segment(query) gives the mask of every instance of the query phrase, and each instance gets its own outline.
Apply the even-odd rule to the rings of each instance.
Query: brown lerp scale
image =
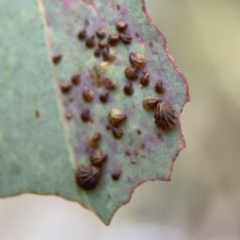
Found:
[[[108,47],[108,42],[104,41],[100,41],[98,44],[99,48],[103,48]]]
[[[125,120],[127,116],[121,111],[118,109],[115,108],[113,109],[109,112],[108,119],[109,117],[109,122],[115,127],[119,127],[124,120]]]
[[[145,86],[149,85],[149,73],[145,72],[143,76],[141,77],[140,81],[141,85],[145,87]]]
[[[86,109],[83,109],[80,116],[83,122],[88,122],[90,119],[90,112],[88,108],[84,108]]]
[[[112,79],[105,77],[107,78],[103,78],[102,80],[102,84],[106,89],[110,90],[114,90],[116,88],[116,84]]]
[[[97,57],[99,57],[101,54],[101,50],[98,48],[97,47],[94,51],[94,55]]]
[[[96,166],[97,167],[102,167],[102,165],[106,162],[107,158],[107,154],[103,153],[100,149],[95,150],[93,153],[92,153],[90,158],[92,165]]]
[[[168,130],[172,129],[174,125],[175,125],[177,120],[177,116],[173,108],[165,102],[163,101],[162,101],[158,103],[157,106],[154,116],[155,120],[155,125],[156,123],[157,127],[163,130]]]
[[[96,34],[99,39],[104,39],[106,36],[106,31],[104,29],[100,28],[98,30],[97,28]]]
[[[145,97],[143,100],[142,105],[143,103],[143,106],[146,110],[151,111],[155,110],[159,101],[160,101],[159,98],[153,97]]]
[[[90,88],[86,87],[85,86],[82,94],[83,99],[87,102],[91,102],[94,98],[94,93]]]
[[[64,83],[60,83],[60,88],[62,92],[62,93],[67,94],[69,91],[70,93],[70,91],[72,87],[71,83],[69,82],[62,82]]]
[[[89,137],[88,141],[89,145],[92,145],[90,146],[95,147],[99,142],[101,138],[101,134],[98,132],[95,133]]]
[[[61,53],[57,53],[59,54],[54,55],[52,58],[53,63],[56,64],[60,63],[61,60],[63,56]]]
[[[71,79],[71,81],[73,85],[78,85],[80,82],[80,73],[79,72],[75,74],[74,74]]]
[[[119,179],[122,173],[122,170],[120,169],[115,170],[112,174],[113,181],[114,179],[115,181]]]
[[[127,34],[122,34],[118,35],[120,36],[120,38],[124,44],[130,44],[132,42],[132,38],[129,34],[125,33]]]
[[[156,84],[155,87],[155,91],[159,94],[161,94],[165,92],[165,87],[164,89],[163,83],[160,79]]]
[[[118,33],[113,33],[111,34],[110,34],[108,38],[108,42],[111,46],[115,46],[118,42],[120,38]]]
[[[112,48],[107,47],[103,48],[103,49],[102,53],[105,61],[111,61],[115,60],[116,56],[116,53],[115,52]]]
[[[127,67],[125,70],[125,75],[128,80],[133,80],[131,81],[136,80],[137,80],[138,76],[137,71],[134,69],[130,67]]]
[[[142,132],[139,128],[137,131],[138,136],[139,135],[143,134],[142,133]]]
[[[76,183],[77,183],[79,187],[83,188],[85,190],[90,190],[96,187],[99,182],[101,174],[101,168],[89,165],[82,165],[78,167],[76,173]]]
[[[141,69],[145,67],[146,63],[146,59],[143,54],[137,53],[131,53],[129,57],[129,59],[132,65],[139,69]]]
[[[127,82],[123,89],[124,93],[129,96],[133,95],[134,91],[132,84],[132,82]]]
[[[86,38],[87,32],[86,34],[86,29],[82,29],[78,34],[78,39],[80,40],[84,40]]]
[[[123,134],[123,130],[121,128],[117,128],[113,127],[112,129],[112,133],[114,137],[114,138],[118,139],[122,138]]]
[[[86,46],[89,48],[93,48],[95,45],[95,39],[94,35],[92,35],[86,38]]]
[[[103,93],[100,94],[99,98],[102,103],[106,103],[108,100],[109,94],[108,90],[104,89]]]
[[[125,22],[121,20],[116,24],[117,31],[118,30],[120,32],[124,32],[127,28],[128,24]]]

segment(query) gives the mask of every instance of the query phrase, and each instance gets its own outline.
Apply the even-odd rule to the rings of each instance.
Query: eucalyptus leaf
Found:
[[[1,42],[0,49],[0,112],[1,116],[0,127],[0,197],[6,197],[26,193],[32,193],[48,195],[58,195],[66,199],[77,202],[96,213],[105,224],[109,223],[115,211],[122,205],[128,202],[135,187],[147,180],[170,180],[174,161],[181,149],[186,146],[181,132],[180,115],[185,103],[189,100],[188,87],[186,80],[176,67],[173,60],[166,51],[166,41],[147,13],[144,1],[134,0],[97,0],[93,1],[75,0],[55,0],[23,1],[13,0],[11,1],[0,1],[0,18],[1,22],[0,35]],[[97,148],[107,155],[107,160],[102,167],[97,166],[101,174],[98,184],[92,190],[86,190],[76,183],[76,172],[82,165],[91,166],[90,157]],[[176,113],[177,121],[174,126],[166,131],[154,123],[154,111],[147,111],[142,104],[145,97],[157,97],[162,102],[166,102]],[[98,43],[106,44],[108,35],[117,32],[116,25],[121,20],[127,24],[125,32],[120,32],[121,38],[115,46],[98,49]],[[109,114],[112,109],[117,109],[126,116],[120,127],[111,125],[109,119]],[[135,65],[129,58],[132,52],[146,59],[146,64]],[[127,79],[125,73],[127,67],[137,73],[137,79],[133,81]],[[100,140],[94,147],[89,140],[95,133],[100,133]],[[107,35],[104,40],[99,40],[95,33],[101,28]],[[85,39],[78,39],[81,30],[86,30],[86,39],[94,41],[87,44]],[[145,87],[140,80],[147,72],[149,76],[149,84]],[[108,101],[104,103],[99,98],[108,87]],[[155,90],[155,86],[160,80],[162,84],[164,92],[160,94]],[[123,89],[131,81],[132,94],[126,94]],[[86,122],[81,116],[87,108],[90,114]],[[72,76],[79,73],[79,83],[71,82]],[[94,50],[99,50],[100,56],[94,56]]]

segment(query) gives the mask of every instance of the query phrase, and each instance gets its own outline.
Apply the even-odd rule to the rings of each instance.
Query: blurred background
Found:
[[[149,13],[168,40],[168,50],[175,60],[177,65],[187,78],[190,86],[191,102],[186,105],[182,115],[182,124],[187,146],[181,153],[176,161],[171,182],[148,182],[137,188],[130,203],[119,210],[114,217],[110,226],[106,227],[94,215],[77,204],[66,201],[57,197],[26,195],[5,199],[0,199],[0,240],[7,240],[113,240],[127,239],[136,240],[223,240],[240,240],[240,99],[240,0],[146,0]]]

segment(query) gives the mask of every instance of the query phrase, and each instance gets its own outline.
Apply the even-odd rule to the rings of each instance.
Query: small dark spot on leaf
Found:
[[[74,98],[75,97],[71,96],[68,98],[70,102],[73,102]]]
[[[52,57],[52,60],[54,64],[58,64],[61,60],[63,56],[61,53],[59,53],[55,55]]]
[[[145,144],[143,142],[140,147],[142,149],[146,148],[145,147]]]
[[[132,82],[127,82],[123,89],[124,93],[129,96],[131,96],[133,94],[134,90],[132,84]]]
[[[79,72],[75,74],[74,74],[71,79],[72,84],[77,85],[80,83],[80,73]]]
[[[101,54],[101,50],[98,48],[97,47],[94,51],[94,55],[97,57],[99,57]]]
[[[149,48],[150,46],[152,49],[153,45],[153,42],[150,42],[149,44]]]
[[[60,85],[60,90],[61,88],[62,93],[66,94],[67,93],[71,90],[72,86],[70,82],[67,82],[63,83],[58,84]]]
[[[131,153],[128,151],[126,151],[125,154],[127,156],[131,156]]]
[[[104,89],[103,93],[100,94],[99,98],[102,103],[106,103],[108,100],[109,94],[108,90]]]
[[[118,11],[121,9],[120,5],[118,5],[116,6]]]
[[[112,127],[108,122],[106,125],[106,129],[109,130],[113,129],[112,128]]]
[[[155,91],[160,94],[161,94],[165,92],[165,87],[164,89],[163,83],[160,79],[155,86]]]
[[[161,133],[157,133],[157,138],[160,139],[161,139]]]
[[[137,163],[136,159],[134,159],[130,162],[135,165]]]
[[[35,116],[37,119],[40,118],[40,113],[37,109],[35,112]]]
[[[115,181],[119,179],[122,173],[122,170],[120,169],[115,170],[112,174],[113,181],[114,179]]]
[[[69,120],[72,118],[72,114],[70,113],[66,113],[65,116],[66,119]]]
[[[93,48],[95,45],[95,39],[94,35],[90,35],[92,36],[87,37],[86,42],[86,46],[89,48]]]
[[[86,29],[81,30],[78,34],[78,39],[80,40],[84,40],[86,38],[87,32],[86,34]]]
[[[81,113],[81,117],[82,121],[87,122],[90,120],[90,113],[89,109],[85,108],[86,109],[83,109]]]
[[[135,33],[135,37],[138,38],[141,36],[137,33]]]
[[[137,131],[138,136],[139,135],[143,134],[142,133],[142,132],[139,128]]]

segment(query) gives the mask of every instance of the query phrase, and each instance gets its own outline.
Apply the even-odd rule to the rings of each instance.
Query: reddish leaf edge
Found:
[[[147,11],[146,3],[145,0],[141,0],[142,2],[142,9],[145,16],[151,24],[163,39],[163,47],[165,52],[174,68],[182,78],[186,88],[186,97],[185,101],[182,106],[181,109],[181,113],[183,109],[183,108],[187,102],[191,101],[190,100],[189,88],[187,80],[183,73],[180,71],[175,62],[173,58],[169,53],[167,49],[167,41],[165,37],[160,30],[151,17]]]

